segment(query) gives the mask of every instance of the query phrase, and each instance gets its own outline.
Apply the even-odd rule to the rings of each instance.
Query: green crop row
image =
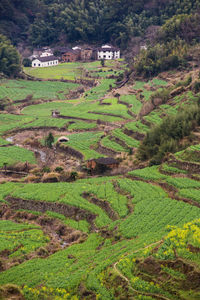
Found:
[[[90,148],[92,146],[97,143],[102,135],[102,132],[82,132],[84,133],[71,134],[69,137],[69,141],[66,143],[65,144],[81,152],[84,156],[85,160],[87,160],[93,158],[97,158],[102,156],[101,154]]]
[[[97,127],[98,126],[94,123],[90,123],[82,121],[75,121],[75,122],[69,125],[68,128],[69,131],[82,130],[92,129]]]
[[[41,98],[46,99],[65,99],[67,94],[72,90],[78,87],[78,84],[72,83],[57,82],[39,81],[35,81],[15,80],[5,80],[7,81],[2,81],[0,84],[0,99],[6,97],[7,97],[14,101],[26,99],[26,97],[31,95],[33,99],[37,99]]]
[[[113,122],[120,120],[122,119],[119,117],[110,116],[98,114],[98,112],[101,112],[101,107],[98,103],[84,102],[79,103],[81,104],[75,105],[73,103],[63,102],[49,102],[51,103],[46,103],[35,105],[27,106],[29,107],[24,108],[23,113],[26,115],[30,115],[31,117],[35,116],[36,117],[50,117],[53,110],[58,109],[56,110],[60,111],[61,115],[67,116],[73,119],[73,117],[77,118],[81,118],[91,120],[95,120],[99,119],[104,121]],[[88,112],[93,111],[97,112],[96,114],[94,113],[90,113]],[[120,105],[118,109],[122,107]],[[112,108],[109,109],[112,110]]]
[[[163,164],[162,165],[162,170],[168,172],[176,174],[187,174],[187,171],[179,169],[175,167],[171,166],[166,163],[165,163]]]
[[[130,122],[125,125],[125,128],[129,130],[133,130],[131,131],[136,132],[143,134],[145,134],[149,129],[149,127],[144,124],[140,121],[133,121],[135,122]]]
[[[179,194],[182,198],[183,197],[194,200],[195,201],[200,202],[200,191],[199,189],[191,188],[184,188],[186,189],[181,189],[179,190]]]
[[[149,115],[145,116],[144,119],[149,122],[153,125],[157,125],[161,123],[162,121],[161,117],[160,116],[160,112],[158,111],[159,112],[155,111],[152,111]]]
[[[101,80],[100,84],[93,88],[89,91],[85,93],[85,98],[88,100],[97,100],[103,97],[109,90],[111,85],[112,88],[113,87],[116,85],[114,84],[115,80],[113,79],[105,79]]]
[[[0,135],[1,135],[10,130],[11,130],[15,129],[20,128],[25,124],[27,124],[35,120],[35,118],[31,116],[18,115],[10,114],[0,114]]]
[[[130,108],[133,113],[138,114],[140,112],[142,105],[142,103],[138,100],[137,100],[135,95],[121,95],[120,100],[122,100],[122,101],[127,103],[128,104],[132,106]]]
[[[0,147],[0,167],[3,167],[4,165],[5,164],[12,165],[18,162],[28,162],[32,164],[35,164],[36,162],[35,156],[34,156],[33,152],[23,148],[15,146],[11,146],[9,147]]]
[[[11,254],[10,253],[9,258],[19,257],[28,253],[33,252],[40,247],[45,245],[49,241],[48,237],[44,236],[42,230],[33,225],[19,224],[16,223],[11,221],[2,221],[1,219],[0,224],[0,251],[2,251],[6,249],[10,250]]]
[[[137,140],[125,134],[122,130],[123,129],[116,129],[112,131],[112,135],[118,138],[124,142],[125,142],[128,147],[136,147],[136,148],[138,147],[140,142]]]
[[[125,152],[129,151],[121,146],[121,145],[116,142],[111,140],[110,137],[111,136],[108,136],[104,137],[101,141],[102,146],[103,146],[107,148],[115,151],[116,152]]]
[[[192,206],[188,205],[188,204],[167,198],[166,194],[160,187],[145,183],[146,182],[133,181],[126,179],[118,179],[121,188],[125,190],[131,194],[133,198],[133,204],[135,204],[134,213],[129,216],[123,221],[120,224],[119,229],[123,235],[128,238],[135,236],[136,237],[141,233],[147,233],[150,235],[158,235],[164,232],[166,226],[170,224],[171,225],[183,224],[193,219],[198,217],[199,212],[199,208]],[[132,226],[134,221],[135,226]]]
[[[160,173],[159,171],[159,167],[157,166],[151,166],[153,167],[148,167],[141,169],[139,169],[132,171],[128,173],[129,175],[134,176],[148,180],[152,180],[156,181],[161,180],[167,178],[167,176]]]

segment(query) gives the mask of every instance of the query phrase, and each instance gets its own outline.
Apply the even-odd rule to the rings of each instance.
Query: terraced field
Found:
[[[200,211],[200,160],[199,133],[197,127],[191,138],[193,144],[174,154],[167,154],[162,164],[150,166],[147,162],[138,161],[137,150],[141,142],[150,129],[161,123],[164,116],[174,115],[183,107],[184,103],[197,103],[198,96],[190,90],[152,106],[152,100],[155,92],[167,86],[169,82],[155,78],[148,82],[136,81],[118,89],[114,80],[106,77],[124,72],[126,65],[110,61],[100,72],[100,62],[63,64],[56,67],[40,69],[26,69],[26,72],[41,78],[66,78],[72,80],[87,73],[87,79],[99,76],[97,86],[89,89],[78,99],[64,100],[63,95],[75,87],[74,83],[9,81],[2,82],[3,97],[8,96],[15,102],[15,111],[10,107],[10,114],[6,109],[0,113],[0,209],[1,213],[0,228],[0,299],[23,296],[27,300],[52,299],[99,299],[103,300],[126,299],[199,299],[200,233],[199,217]],[[88,159],[95,162],[97,158],[117,159],[119,166],[104,173],[94,173],[86,167]],[[17,101],[27,97],[28,93],[33,93],[33,98],[41,100],[37,104],[20,107]],[[53,135],[54,141],[47,147],[44,142],[49,136]],[[62,136],[68,137],[69,141],[57,143],[57,139]],[[52,118],[52,111],[58,110],[58,118]],[[12,296],[9,286],[16,285]],[[28,174],[24,179],[24,165]],[[20,95],[17,90],[24,90]]]
[[[41,99],[39,98],[48,99],[66,99],[66,95],[70,92],[69,91],[74,89],[78,87],[78,84],[74,83],[55,82],[51,82],[45,81],[46,82],[38,81],[13,80],[4,80],[0,82],[0,99],[6,97],[7,97],[13,101],[18,101],[23,100],[27,98],[27,102],[28,102],[28,98],[33,99]]]
[[[153,243],[161,239],[167,232],[166,225],[173,225],[180,226],[199,217],[199,208],[180,201],[169,199],[164,191],[158,186],[140,181],[117,177],[110,178],[80,180],[76,183],[36,184],[6,184],[2,185],[2,191],[7,197],[7,201],[13,206],[17,201],[19,208],[27,209],[31,203],[32,209],[40,212],[46,210],[59,211],[59,204],[63,207],[61,215],[69,218],[67,207],[71,207],[71,222],[63,222],[70,226],[77,217],[73,213],[73,206],[84,211],[80,217],[86,220],[90,225],[87,239],[81,244],[73,245],[57,252],[53,255],[48,256],[45,260],[41,258],[31,259],[19,266],[14,266],[0,274],[0,284],[13,283],[23,286],[29,300],[34,292],[34,288],[42,282],[47,291],[51,287],[56,294],[56,288],[63,289],[72,296],[73,294],[80,293],[78,286],[81,281],[85,282],[85,287],[95,293],[100,294],[102,299],[111,299],[115,297],[102,281],[102,271],[120,259],[119,268],[121,269],[121,258],[124,254],[131,253],[147,244]],[[85,230],[80,222],[77,230]],[[90,215],[95,216],[94,224]],[[46,203],[46,206],[33,204]],[[55,213],[48,216],[57,217]],[[107,231],[107,237],[102,233]],[[30,288],[28,293],[26,287]],[[16,199],[25,199],[20,201]]]

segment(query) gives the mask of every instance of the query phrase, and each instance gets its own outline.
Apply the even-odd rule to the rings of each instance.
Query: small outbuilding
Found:
[[[60,139],[59,137],[57,141],[61,143],[68,142],[69,140],[70,139],[64,136],[61,136]]]
[[[56,110],[52,110],[52,117],[54,118],[58,118],[60,115],[60,111]]]
[[[119,163],[116,159],[109,157],[105,158],[103,157],[101,158],[96,159],[92,159],[88,161],[87,162],[87,168],[91,170],[103,172],[109,169],[113,169],[118,167]]]

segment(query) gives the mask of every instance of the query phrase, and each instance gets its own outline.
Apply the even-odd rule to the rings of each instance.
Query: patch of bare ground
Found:
[[[114,211],[108,202],[104,200],[98,198],[94,195],[90,193],[86,192],[85,191],[82,195],[82,197],[86,199],[90,202],[98,206],[104,210],[111,220],[115,221],[115,220],[119,219],[119,218],[118,214]]]
[[[118,137],[112,136],[111,135],[110,140],[115,142],[120,145],[127,150],[129,149],[129,148],[126,143],[122,140],[121,141]]]
[[[106,148],[106,147],[101,144],[101,140],[99,140],[97,144],[97,147],[95,149],[96,151],[104,155],[109,156],[115,156],[117,154],[114,150]]]
[[[131,85],[125,85],[120,88],[117,88],[113,89],[108,93],[106,94],[105,98],[111,98],[115,97],[116,94],[125,95],[134,94],[137,92],[133,90]]]
[[[125,128],[124,131],[125,134],[136,139],[140,141],[144,139],[145,136],[146,135],[138,132],[135,132],[131,130]]]
[[[200,164],[198,163],[186,161],[183,161],[178,159],[172,154],[170,154],[167,160],[169,164],[172,164],[177,167],[183,170],[187,171],[191,173],[198,173],[199,175],[200,169]]]
[[[83,220],[87,220],[90,225],[91,229],[95,228],[94,221],[95,220],[97,215],[93,214],[89,211],[84,210],[74,206],[72,206],[62,203],[38,201],[30,200],[26,200],[9,196],[6,199],[10,206],[13,210],[19,209],[23,209],[37,211],[43,213],[47,212],[45,211],[50,211],[59,213],[65,216],[66,217],[68,217],[77,221]]]
[[[181,298],[177,290],[194,290],[199,288],[200,282],[200,273],[196,270],[194,266],[190,264],[181,258],[178,257],[174,260],[167,260],[165,261],[161,260],[157,260],[151,256],[142,261],[137,261],[137,274],[143,279],[149,281],[153,280],[155,283],[159,283],[162,287],[162,284],[168,292]],[[185,276],[185,278],[177,278],[174,282],[174,277],[168,273],[163,270],[163,266],[174,270],[179,272]]]
[[[0,287],[0,299],[4,300],[8,299],[6,300],[25,300],[24,295],[23,297],[22,292],[19,287],[13,284],[7,284]]]
[[[128,285],[128,287],[134,294],[135,295],[142,295],[152,297],[156,299],[171,300],[167,297],[163,295],[147,292],[137,290],[133,288],[131,283],[129,279],[124,275],[122,273],[117,267],[118,262],[116,262],[113,267],[114,270],[123,281],[126,282],[125,286]],[[141,249],[136,250],[134,253],[136,253],[144,249],[151,247],[151,246],[160,244],[163,241],[158,241],[158,242],[151,244]],[[150,263],[154,270],[156,269],[160,270],[160,267],[156,264]],[[138,260],[135,262],[138,264],[142,263]],[[113,284],[115,284],[115,281],[113,281]],[[152,278],[150,278],[151,280],[152,282]],[[145,275],[144,273],[141,274]],[[127,286],[126,289],[127,291]]]
[[[45,258],[58,251],[71,245],[75,243],[81,243],[87,238],[86,234],[78,230],[73,229],[67,226],[57,219],[52,218],[46,215],[36,215],[32,213],[25,211],[15,211],[20,208],[25,209],[27,208],[12,204],[14,201],[13,200],[10,207],[6,205],[1,205],[0,210],[0,218],[3,220],[11,220],[15,222],[28,222],[29,224],[38,225],[42,230],[50,239],[46,246],[38,248],[35,252],[30,253],[18,258],[15,257],[11,259],[9,256],[16,251],[24,245],[19,245],[18,247],[11,250],[4,250],[0,252],[1,271],[6,270],[12,267],[12,266],[20,264],[25,261],[38,257]]]

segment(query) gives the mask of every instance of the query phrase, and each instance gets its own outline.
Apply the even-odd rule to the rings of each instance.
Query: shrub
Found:
[[[195,81],[193,87],[193,89],[194,93],[198,93],[200,90],[200,81]]]
[[[32,66],[31,61],[29,58],[24,58],[22,64],[23,62],[24,67],[31,67]]]
[[[64,169],[61,167],[59,166],[55,168],[55,172],[58,172],[59,173],[63,171]]]
[[[142,160],[151,159],[150,163],[151,165],[155,164],[159,164],[164,156],[168,152],[175,152],[184,146],[180,144],[179,145],[179,141],[186,136],[189,136],[191,132],[196,126],[200,124],[200,109],[198,105],[194,105],[189,107],[187,106],[183,111],[179,112],[174,116],[171,116],[164,119],[161,124],[151,129],[147,134],[141,145],[138,147],[137,157]]]

